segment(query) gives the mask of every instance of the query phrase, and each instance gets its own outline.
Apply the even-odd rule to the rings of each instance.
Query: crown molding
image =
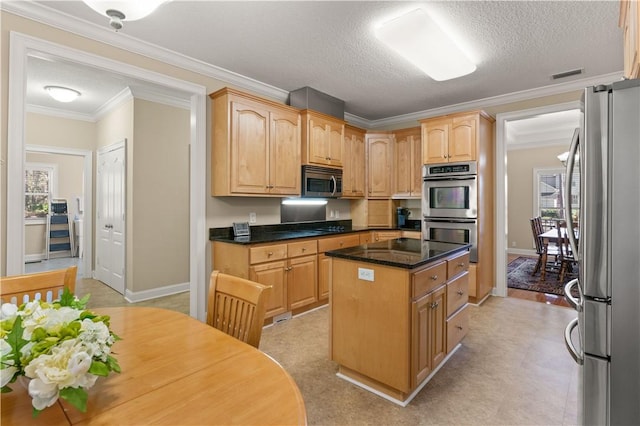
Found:
[[[23,1],[0,1],[0,9],[57,28],[103,43],[184,69],[201,74],[276,100],[286,103],[289,92],[228,70],[189,57],[159,46],[138,39],[123,33],[116,33],[106,27],[102,27],[90,22],[76,18],[48,7],[39,3]],[[372,120],[345,113],[345,120],[354,125],[369,129],[379,129],[437,116],[512,103],[579,90],[591,85],[608,84],[623,78],[623,71],[593,77],[574,80],[477,100],[376,120]]]
[[[91,122],[95,122],[95,116],[82,113],[55,108],[40,106],[39,105],[27,104],[25,107],[26,112],[33,113],[61,118],[84,121]]]
[[[190,99],[185,99],[177,98],[168,94],[145,87],[130,88],[134,98],[162,104],[182,109],[190,110]]]
[[[106,102],[99,108],[95,111],[94,116],[96,122],[102,119],[109,113],[123,104],[123,103],[133,99],[133,95],[129,87],[127,87]]]

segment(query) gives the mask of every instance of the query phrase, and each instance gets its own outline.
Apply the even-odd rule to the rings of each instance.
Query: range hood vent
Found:
[[[289,105],[301,109],[308,109],[336,117],[344,121],[344,101],[336,98],[307,86],[296,90],[289,93]]]

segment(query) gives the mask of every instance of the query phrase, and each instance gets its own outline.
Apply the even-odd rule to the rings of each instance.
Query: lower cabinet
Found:
[[[446,286],[442,286],[436,290],[424,296],[412,303],[412,323],[413,327],[412,348],[412,387],[417,387],[445,357],[446,351],[446,336],[445,332],[446,310],[445,302],[446,296]]]
[[[281,314],[287,311],[287,284],[286,275],[287,261],[278,261],[276,262],[270,262],[256,265],[252,265],[249,269],[249,279],[265,285],[272,285],[272,290],[271,295],[267,304],[265,316],[266,318]]]

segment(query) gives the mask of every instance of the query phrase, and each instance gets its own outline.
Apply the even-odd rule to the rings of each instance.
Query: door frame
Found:
[[[506,143],[507,127],[510,121],[514,121],[551,113],[580,108],[580,101],[574,101],[528,109],[496,114],[496,145],[495,149],[496,159],[496,186],[495,209],[496,213],[495,232],[495,259],[496,285],[492,292],[494,296],[507,297],[507,251],[508,247],[507,234],[507,213],[508,209],[507,200],[508,196],[507,191],[508,186],[507,165],[507,148]],[[567,150],[571,142],[569,137],[567,141]]]
[[[51,154],[70,155],[83,157],[83,202],[84,206],[83,217],[83,234],[85,238],[82,264],[85,277],[92,277],[92,260],[93,256],[92,243],[92,238],[93,220],[92,216],[93,200],[93,151],[72,148],[32,145],[25,145],[25,152]],[[22,264],[25,261],[24,246],[23,247],[23,253]]]
[[[10,35],[8,102],[7,191],[7,246],[11,240],[12,250],[6,250],[6,275],[19,274],[24,273],[24,234],[23,193],[22,179],[24,175],[25,159],[25,147],[26,83],[27,59],[29,55],[38,54],[58,57],[65,60],[101,69],[158,85],[183,93],[190,103],[190,178],[189,189],[190,217],[189,230],[190,242],[189,265],[190,315],[202,321],[205,321],[206,287],[206,246],[207,242],[206,217],[206,87],[94,54],[12,31]]]

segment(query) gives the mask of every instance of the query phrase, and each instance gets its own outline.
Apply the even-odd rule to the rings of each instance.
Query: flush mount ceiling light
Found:
[[[449,34],[422,9],[416,9],[382,24],[375,31],[376,37],[389,47],[411,62],[436,81],[448,80],[472,73],[476,70],[476,66],[453,40]]]
[[[81,95],[81,93],[73,89],[68,88],[59,86],[45,86],[44,88],[51,97],[57,101],[66,103],[71,102]]]
[[[132,21],[144,18],[150,14],[162,4],[170,0],[144,0],[122,1],[90,0],[83,0],[87,5],[97,12],[110,18],[110,26],[119,31],[123,26],[122,21]]]
[[[301,198],[292,198],[290,199],[284,199],[281,204],[286,205],[325,205],[327,204],[327,200],[323,199]]]

